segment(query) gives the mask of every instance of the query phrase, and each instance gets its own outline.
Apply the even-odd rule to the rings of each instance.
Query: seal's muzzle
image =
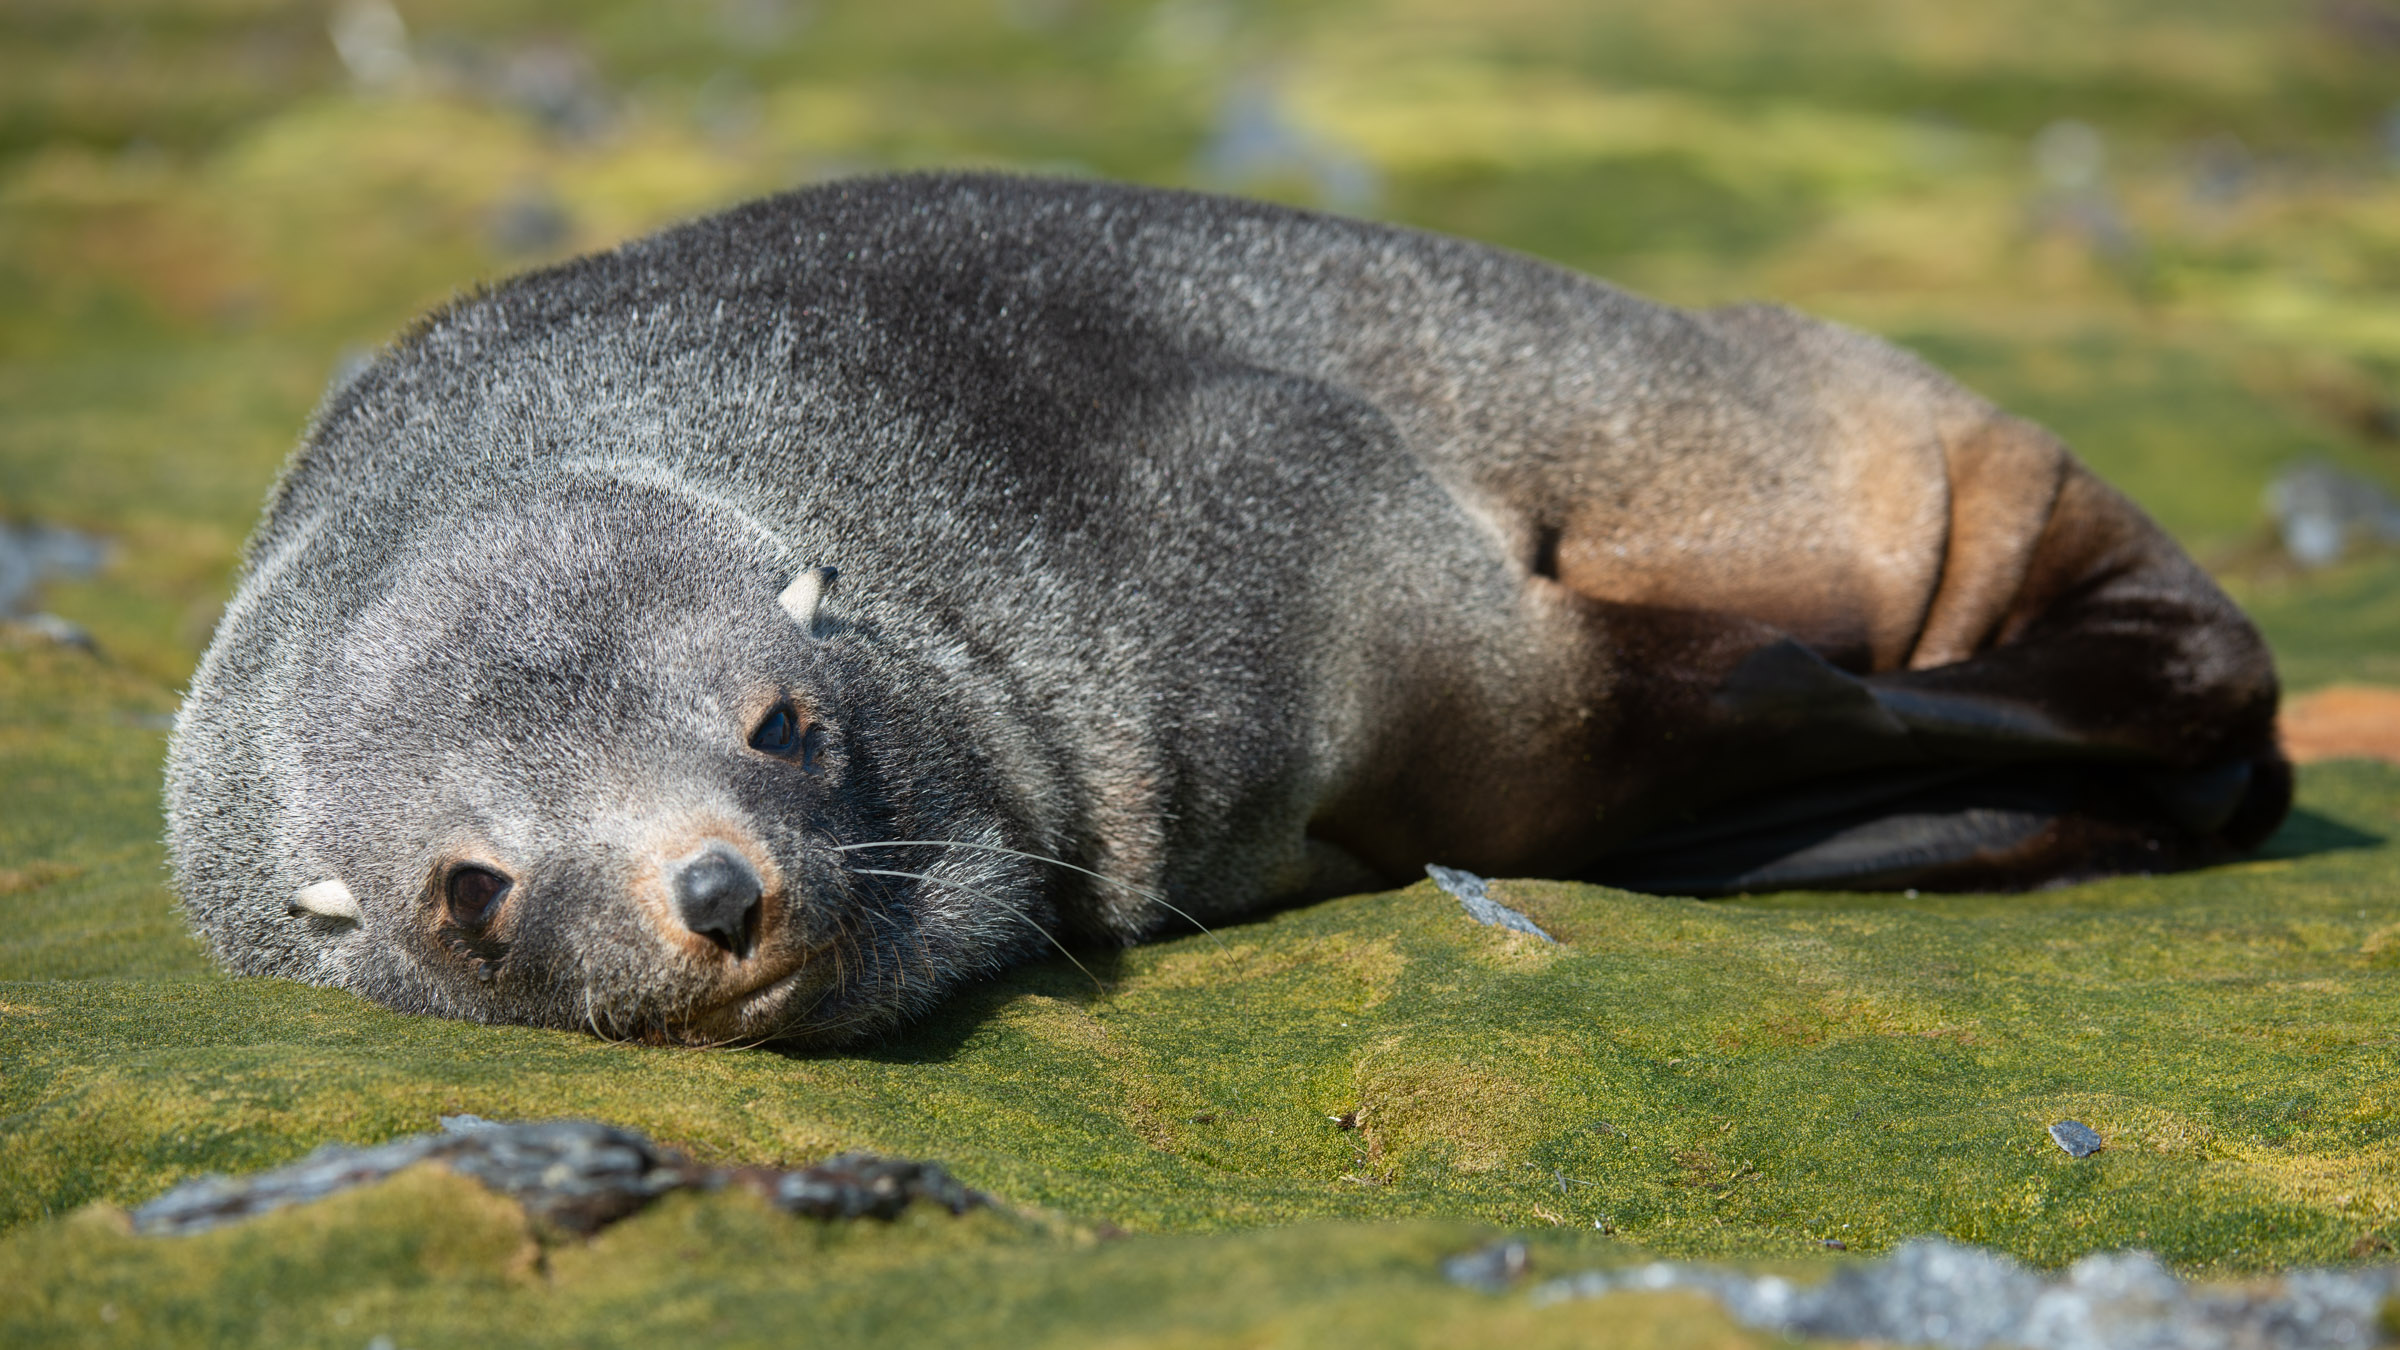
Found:
[[[713,841],[691,857],[677,862],[671,883],[677,914],[687,928],[737,956],[747,956],[755,940],[763,891],[759,877],[747,862],[725,844]]]

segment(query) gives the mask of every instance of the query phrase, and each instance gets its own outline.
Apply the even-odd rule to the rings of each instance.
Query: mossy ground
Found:
[[[2270,633],[2292,685],[2400,681],[2400,558],[2297,574],[2262,547],[2261,488],[2283,465],[2314,456],[2393,482],[2400,372],[2400,186],[2378,132],[2400,89],[2373,8],[2024,1],[1979,7],[1705,0],[1668,7],[1376,0],[1291,6],[961,0],[904,5],[402,3],[418,65],[386,88],[346,85],[316,4],[37,3],[0,17],[0,516],[77,524],[116,541],[106,571],[44,592],[100,649],[0,645],[0,1312],[0,1341],[399,1343],[794,1339],[1112,1344],[1756,1343],[1685,1297],[1539,1311],[1440,1284],[1433,1261],[1500,1229],[1536,1234],[1547,1269],[1657,1254],[1818,1263],[1936,1231],[2056,1264],[2091,1249],[2146,1245],[2191,1272],[2234,1273],[2386,1255],[2400,1236],[2400,769],[2346,762],[2307,770],[2295,819],[2256,862],[2012,897],[1778,896],[1705,904],[1539,882],[1500,886],[1567,946],[1476,928],[1430,886],[1336,901],[1142,949],[1036,966],[969,994],[903,1038],[850,1054],[694,1053],[404,1018],[319,989],[222,978],[185,934],[162,876],[156,789],[165,718],[212,624],[241,534],[330,368],[457,286],[749,194],[844,168],[979,163],[1233,186],[1479,235],[1693,303],[1764,294],[1885,332],[2059,431],[2222,572]],[[849,1146],[940,1158],[1014,1213],[826,1231],[727,1197],[672,1200],[585,1245],[531,1236],[511,1206],[436,1174],[192,1240],[134,1239],[110,1214],[182,1178],[420,1130],[454,1112],[597,1116],[715,1159],[795,1164]],[[2106,166],[2069,196],[2033,169],[2028,139],[2060,117],[2100,129]],[[531,53],[568,72],[591,115],[564,119],[507,78]],[[1225,107],[1284,126],[1283,158],[1228,159]],[[2097,1126],[2111,1147],[2078,1163],[2041,1133],[2062,1116]]]

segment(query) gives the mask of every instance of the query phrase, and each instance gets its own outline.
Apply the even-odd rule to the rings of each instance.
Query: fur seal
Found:
[[[2046,434],[1879,340],[1770,306],[1684,312],[1489,246],[1251,202],[1131,187],[970,175],[863,179],[767,199],[469,296],[422,321],[327,399],[275,490],[172,738],[167,779],[169,849],[190,919],[228,967],[345,987],[404,1010],[703,1043],[779,1037],[825,1045],[897,1025],[956,985],[1072,936],[1113,941],[1416,876],[1425,862],[1704,894],[1772,887],[2002,887],[2203,863],[2255,846],[2288,808],[2271,657],[2241,613],[2161,531]]]

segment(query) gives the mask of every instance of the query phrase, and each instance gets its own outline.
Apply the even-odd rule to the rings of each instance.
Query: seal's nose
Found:
[[[763,886],[754,870],[738,855],[724,845],[711,845],[677,866],[672,883],[679,916],[689,930],[738,955],[746,955],[753,939]]]

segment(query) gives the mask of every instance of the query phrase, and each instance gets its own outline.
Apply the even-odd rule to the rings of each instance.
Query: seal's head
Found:
[[[451,513],[385,548],[343,605],[297,616],[270,605],[235,611],[187,701],[170,762],[170,830],[180,883],[196,922],[237,969],[338,984],[407,1010],[697,1043],[847,1037],[912,1015],[957,977],[990,970],[1038,940],[1040,891],[1003,852],[847,849],[897,839],[998,840],[1005,835],[967,747],[951,746],[937,690],[875,642],[872,622],[836,612],[832,569],[798,559],[734,508],[685,492],[604,479],[536,486],[486,509]],[[318,578],[342,571],[330,557],[308,565]],[[300,648],[278,638],[293,632],[323,634]],[[338,551],[338,529],[308,546]]]

